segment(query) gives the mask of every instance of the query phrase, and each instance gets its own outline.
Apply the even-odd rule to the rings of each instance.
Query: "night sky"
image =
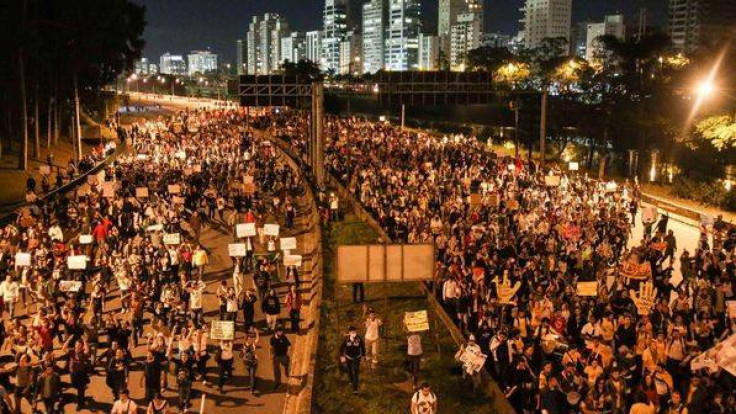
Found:
[[[133,0],[147,7],[146,17],[148,24],[144,37],[147,44],[143,54],[157,64],[160,55],[167,51],[178,54],[186,54],[191,50],[209,48],[220,55],[220,62],[235,62],[235,40],[244,37],[251,16],[268,12],[279,12],[287,18],[292,30],[303,31],[321,29],[322,0]],[[648,8],[651,22],[656,25],[666,25],[667,0],[573,0],[573,21],[602,20],[602,16],[607,13],[623,12],[629,19],[634,19],[641,4]],[[519,20],[522,16],[518,9],[524,4],[524,0],[485,0],[486,19],[485,26],[486,31],[514,34],[519,30]],[[436,28],[438,0],[422,0],[424,19],[428,28]],[[365,0],[350,0],[351,14],[359,24],[360,6]]]

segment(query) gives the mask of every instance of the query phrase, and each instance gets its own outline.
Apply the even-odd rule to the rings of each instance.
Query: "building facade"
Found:
[[[524,45],[528,48],[533,48],[537,46],[546,38],[566,38],[569,49],[562,52],[566,53],[569,52],[571,24],[572,0],[526,0],[524,7],[521,10],[524,15],[522,22],[524,29]]]
[[[168,51],[160,57],[159,65],[159,69],[161,74],[179,75],[183,75],[187,74],[187,65],[182,55],[171,55]]]
[[[253,16],[247,35],[247,57],[246,62],[247,70],[247,74],[264,75],[273,73],[279,70],[281,65],[281,38],[287,34],[288,30],[288,24],[285,18],[275,13],[267,13],[262,16]]]
[[[452,26],[450,42],[450,55],[449,57],[451,70],[458,71],[464,71],[467,63],[467,56],[470,51],[479,47],[481,35],[480,24],[478,17],[472,11],[459,15],[457,23]]]
[[[384,68],[385,64],[384,55],[385,35],[387,27],[387,10],[388,0],[371,0],[363,5],[362,10],[362,34],[363,38],[362,55],[362,69],[363,73],[374,73]]]
[[[678,52],[687,53],[693,53],[703,47],[716,48],[736,33],[736,1],[732,0],[669,0],[669,10],[668,33],[672,42],[673,49]]]
[[[420,2],[419,0],[389,0],[389,9],[388,26],[385,44],[385,65],[387,70],[398,71],[414,70],[418,68],[419,36],[422,28]]]
[[[247,52],[246,47],[247,43],[242,39],[238,39],[236,42],[236,70],[238,75],[246,74],[247,70]]]
[[[287,36],[281,38],[281,65],[287,60],[291,62],[298,62],[306,59],[306,40],[304,32],[293,32]]]
[[[305,56],[307,60],[309,60],[319,65],[321,61],[321,52],[322,32],[318,30],[316,31],[312,31],[306,32]]]
[[[321,45],[321,69],[325,71],[333,71],[338,72],[340,69],[341,43],[345,40],[348,31],[347,8],[347,0],[325,0],[325,5],[323,15],[324,30]]]
[[[192,76],[196,74],[205,74],[217,72],[217,55],[207,50],[205,51],[193,51],[187,56],[188,66],[188,75]]]
[[[134,67],[134,72],[138,75],[148,75],[149,73],[149,67],[150,63],[148,59],[144,57],[135,62]]]
[[[349,31],[346,36],[345,40],[341,42],[340,55],[340,66],[338,72],[340,74],[349,74],[358,75],[362,73],[362,36],[355,31]]]
[[[439,70],[439,59],[440,43],[439,36],[420,34],[419,39],[419,47],[418,70],[429,71]]]
[[[625,30],[624,15],[609,15],[604,17],[604,21],[599,23],[588,23],[587,26],[586,36],[585,59],[592,63],[596,62],[596,55],[600,49],[599,45],[597,43],[597,38],[604,36],[613,36],[624,41],[626,34]]]
[[[508,34],[500,33],[481,33],[480,38],[480,47],[492,47],[497,48],[506,47],[508,48],[511,42],[512,36]]]

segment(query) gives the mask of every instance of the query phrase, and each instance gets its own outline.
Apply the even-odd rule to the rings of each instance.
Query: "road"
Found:
[[[233,376],[225,387],[225,395],[217,390],[217,365],[214,359],[214,350],[217,346],[217,341],[209,340],[211,358],[208,364],[207,387],[199,381],[194,384],[193,411],[199,413],[202,396],[205,396],[204,413],[232,414],[237,413],[282,413],[288,384],[298,382],[298,378],[281,377],[283,384],[278,390],[274,389],[272,364],[269,355],[269,335],[262,335],[257,353],[259,360],[257,375],[259,380],[257,397],[251,394],[244,364],[237,356],[244,337],[242,311],[236,324],[236,354]],[[199,241],[210,251],[210,260],[204,279],[207,286],[203,299],[206,320],[217,319],[219,307],[216,291],[221,278],[227,278],[229,287],[233,285],[232,278],[233,265],[228,254],[228,244],[234,242],[231,234],[221,222],[221,226],[205,226]],[[87,389],[88,400],[94,400],[81,413],[110,412],[113,400],[112,393],[105,383],[104,368],[98,367]],[[305,231],[311,201],[302,197],[297,200],[298,214],[295,222],[296,230],[286,231],[282,222],[281,236],[293,236],[297,238],[297,248],[291,254],[306,254],[305,247],[310,245],[312,236]],[[131,364],[128,385],[132,398],[141,405],[139,412],[145,412],[144,390],[140,385],[142,374],[142,364],[145,358],[146,350],[145,341],[131,351],[135,361]],[[67,386],[65,391],[63,412],[76,412],[76,390]],[[164,393],[172,408],[178,406],[178,395],[175,388],[176,380],[170,372],[168,376],[169,389]],[[106,314],[119,314],[121,305],[117,291],[113,291],[114,298],[107,303]],[[283,305],[287,287],[281,286],[277,288],[282,304],[282,325],[288,325],[288,315]],[[305,270],[310,260],[306,260],[300,272],[301,279],[307,286],[311,275]],[[258,302],[256,309],[256,324],[266,325]],[[257,253],[265,252],[266,248],[254,238],[253,243]],[[246,274],[245,287],[252,286],[252,274]],[[24,399],[22,407],[22,413],[30,413],[31,409]],[[146,313],[146,333],[150,332],[150,314]],[[288,336],[292,344],[296,344],[296,335],[289,332]],[[62,375],[62,381],[69,385],[69,375]],[[300,336],[306,332],[304,325]],[[120,318],[128,316],[121,314]]]

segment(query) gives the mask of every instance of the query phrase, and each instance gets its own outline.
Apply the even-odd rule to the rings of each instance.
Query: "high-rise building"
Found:
[[[288,30],[288,24],[286,20],[278,14],[274,13],[266,13],[261,17],[257,16],[253,16],[247,35],[247,73],[252,74],[263,75],[270,74],[280,69],[281,63],[281,38],[287,34]]]
[[[483,30],[484,9],[483,4],[483,0],[439,0],[438,19],[438,35],[440,38],[440,48],[442,52],[449,56],[450,55],[451,37],[452,26],[457,24],[459,15],[466,13],[474,13],[479,20],[480,24],[480,30]]]
[[[585,58],[590,62],[594,62],[596,59],[596,54],[599,49],[596,39],[602,36],[613,36],[621,40],[625,40],[625,32],[624,15],[609,15],[604,17],[604,21],[599,23],[587,23]]]
[[[144,57],[135,62],[134,67],[134,73],[138,74],[139,75],[148,75],[149,73],[149,60]]]
[[[217,71],[217,54],[213,54],[212,52],[207,50],[208,51],[193,51],[187,56],[188,64],[188,75],[192,76],[196,74],[203,74],[212,73]]]
[[[282,65],[285,61],[296,62],[306,59],[306,43],[305,34],[302,32],[293,32],[287,36],[281,38],[281,61]]]
[[[586,21],[584,22],[578,22],[572,25],[571,30],[571,54],[583,59],[586,57],[588,24],[591,22]]]
[[[671,39],[674,50],[678,52],[692,53],[704,46],[714,48],[736,33],[736,1],[732,0],[669,0],[669,14],[668,33]]]
[[[481,34],[480,26],[480,22],[477,16],[473,12],[468,12],[459,15],[456,24],[452,25],[450,41],[450,64],[451,70],[462,71],[466,68],[468,52],[479,47]]]
[[[431,71],[439,69],[439,36],[436,36],[424,34],[420,34],[419,39],[419,47],[418,70]]]
[[[562,52],[566,53],[569,52],[571,22],[572,0],[526,0],[525,6],[521,10],[524,14],[522,21],[524,28],[524,41],[525,47],[530,48],[536,47],[546,38],[563,38],[567,40],[568,44],[568,49]]]
[[[345,39],[348,31],[347,10],[347,0],[325,0],[325,5],[323,14],[324,30],[321,47],[322,56],[321,61],[321,68],[326,71],[332,70],[336,72],[340,69],[341,44]]]
[[[362,68],[363,73],[374,73],[385,67],[384,54],[384,47],[385,43],[384,38],[387,27],[387,22],[388,0],[371,0],[363,5],[362,14],[363,57]]]
[[[362,36],[355,31],[349,31],[341,44],[340,53],[340,66],[338,72],[340,74],[348,74],[359,75],[362,71]]]
[[[160,73],[158,64],[152,63],[148,65],[148,74],[151,75],[157,75]]]
[[[480,37],[480,47],[489,47],[500,48],[504,47],[508,48],[511,41],[512,36],[508,34],[500,33],[482,33]]]
[[[321,53],[322,31],[316,30],[318,31],[310,31],[306,33],[306,59],[311,61],[319,65],[321,61]]]
[[[187,65],[182,55],[172,55],[168,52],[167,52],[160,56],[159,68],[161,74],[180,75],[185,75],[187,72]]]
[[[389,0],[389,13],[388,26],[385,47],[385,63],[386,69],[394,71],[402,71],[418,69],[418,62],[419,36],[422,26],[421,17],[420,0]]]
[[[247,70],[247,48],[246,50],[247,43],[241,39],[236,40],[236,66],[237,74],[240,75],[246,74]]]

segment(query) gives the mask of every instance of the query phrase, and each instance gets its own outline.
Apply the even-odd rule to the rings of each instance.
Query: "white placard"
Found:
[[[229,256],[234,257],[241,257],[246,256],[247,249],[245,243],[234,243],[228,245]]]
[[[136,189],[136,198],[146,198],[149,196],[149,192],[147,187],[139,187],[137,188]]]
[[[186,153],[184,150],[180,150],[175,153],[175,157],[182,160],[186,158]]]
[[[279,234],[279,225],[277,224],[264,224],[264,234],[267,236],[272,236],[277,237]]]
[[[181,189],[180,185],[176,184],[174,185],[168,185],[168,190],[169,194],[180,194],[181,190]]]
[[[657,208],[653,206],[647,206],[642,212],[642,222],[647,223],[653,223],[656,221],[657,215]]]
[[[79,243],[82,244],[91,244],[93,241],[93,236],[90,234],[83,234],[79,236]]]
[[[149,157],[148,156],[147,154],[137,154],[137,155],[136,159],[139,160],[145,160]]]
[[[60,281],[59,287],[60,291],[65,292],[78,292],[81,290],[82,282],[80,281]]]
[[[295,250],[297,247],[297,242],[296,237],[289,237],[287,238],[281,238],[280,241],[280,246],[281,250]]]
[[[26,252],[18,252],[15,256],[15,265],[18,266],[30,266],[31,264],[31,254]]]
[[[568,167],[570,171],[578,171],[579,169],[579,163],[577,162],[569,162]]]
[[[87,261],[87,255],[77,255],[75,256],[71,256],[67,257],[67,264],[69,269],[76,270],[81,270],[86,269]]]
[[[234,321],[211,321],[211,327],[210,338],[220,340],[234,340]]]
[[[102,192],[104,197],[114,197],[115,193],[115,183],[111,182],[106,182],[102,183]]]
[[[176,205],[179,204],[183,205],[185,201],[186,200],[182,197],[178,196],[174,196],[173,198],[172,196],[172,203]]]
[[[146,228],[146,231],[159,231],[163,230],[163,224],[153,224],[155,225],[151,225]]]
[[[302,256],[300,255],[285,255],[284,258],[284,266],[293,266],[300,267],[302,264]]]
[[[164,235],[163,240],[164,244],[169,245],[180,244],[181,240],[180,234],[178,233],[169,233]]]
[[[247,237],[252,237],[256,235],[256,230],[255,223],[242,223],[236,225],[236,234],[238,238]]]
[[[556,187],[560,186],[560,180],[561,180],[560,176],[554,175],[547,175],[549,176],[545,176],[545,185],[549,187]]]

